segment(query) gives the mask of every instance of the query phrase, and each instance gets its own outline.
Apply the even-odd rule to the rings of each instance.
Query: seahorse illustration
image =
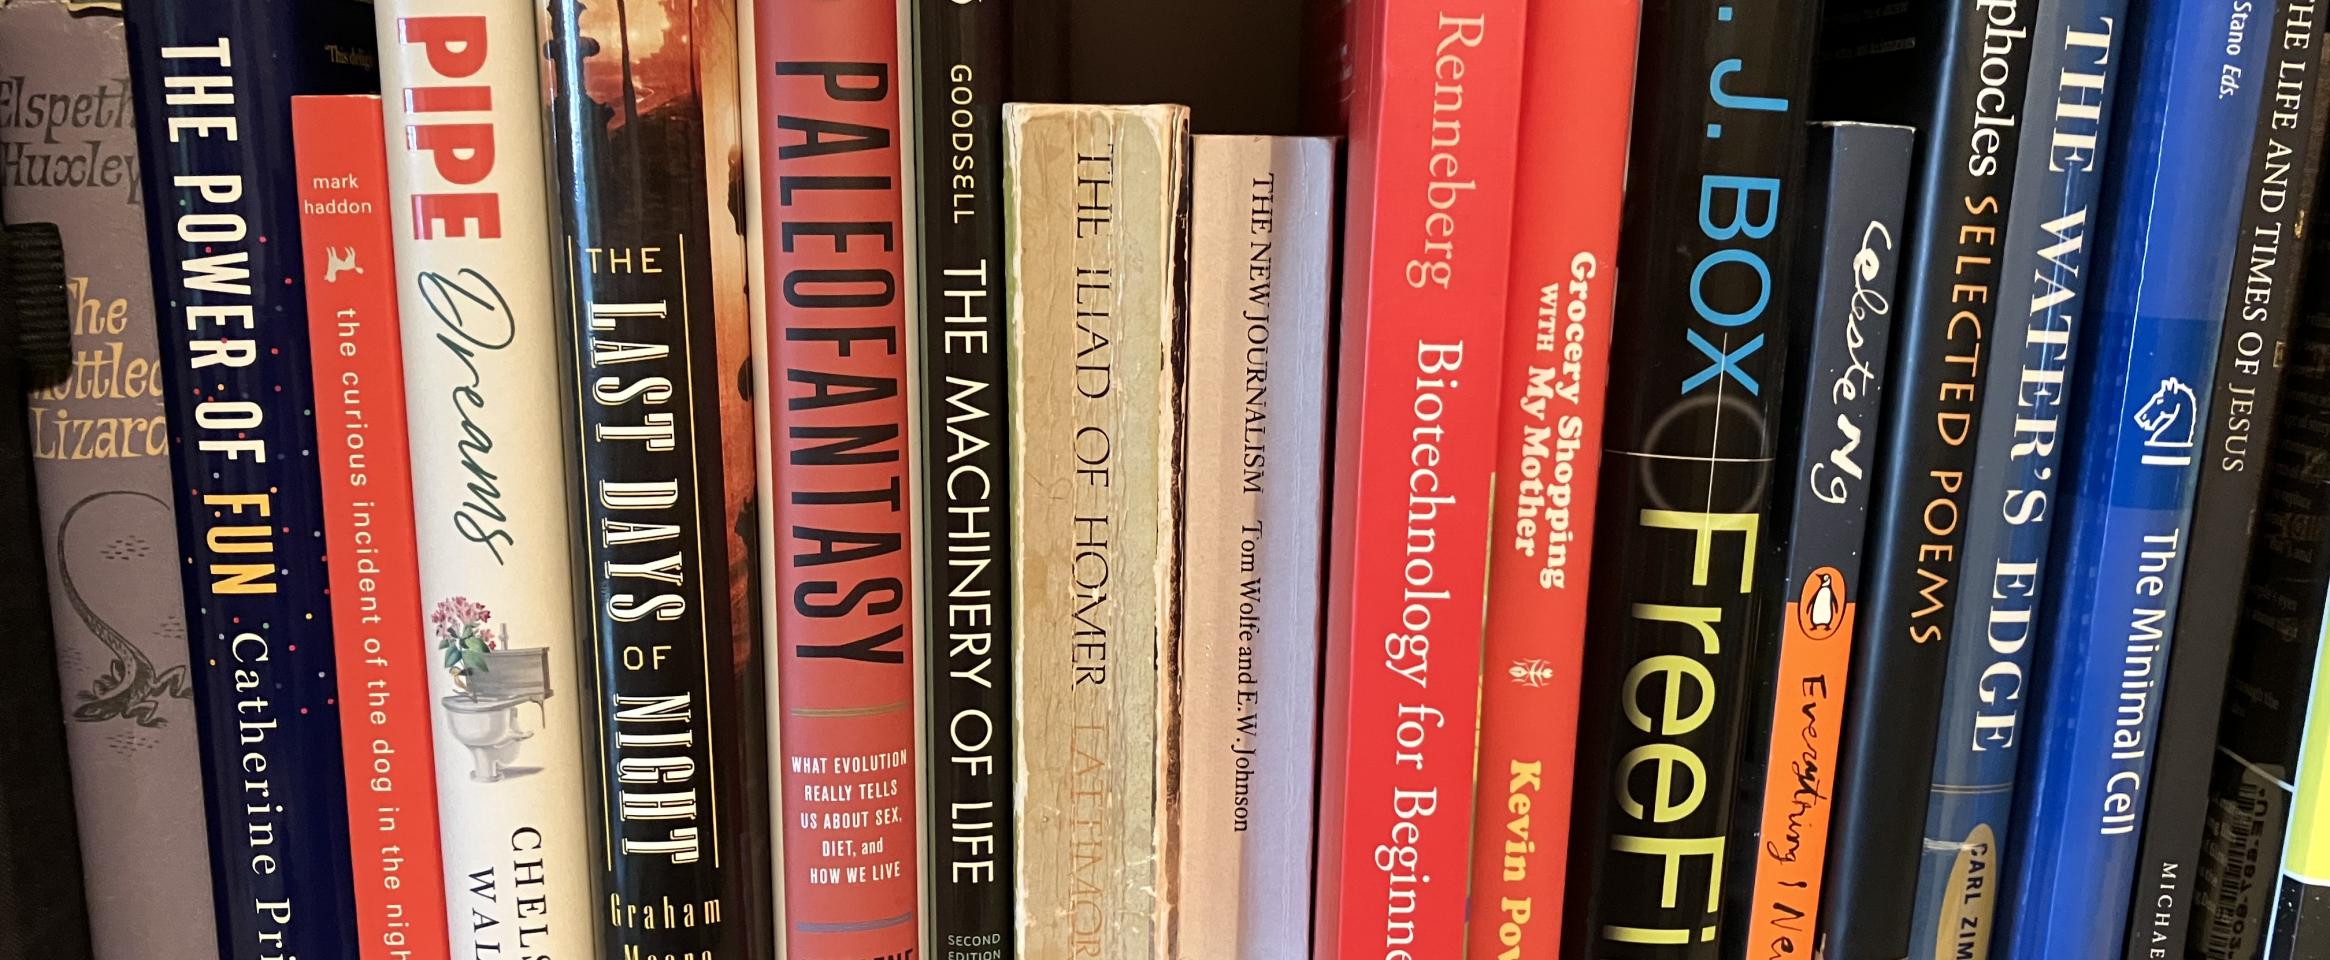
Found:
[[[96,722],[125,717],[144,727],[161,727],[167,720],[159,714],[168,698],[191,699],[187,670],[182,665],[161,672],[141,649],[91,609],[72,578],[65,547],[66,535],[78,513],[98,501],[117,496],[144,498],[168,509],[168,503],[141,491],[116,490],[94,493],[71,505],[60,522],[56,542],[57,576],[69,605],[91,632],[112,654],[112,663],[88,690],[75,692],[81,703],[73,709],[72,718],[80,722]]]

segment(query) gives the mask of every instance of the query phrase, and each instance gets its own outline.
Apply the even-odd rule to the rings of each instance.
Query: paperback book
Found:
[[[1504,306],[1503,350],[1483,648],[1478,771],[1474,808],[1468,951],[1476,956],[1551,957],[1558,950],[1567,862],[1580,687],[1608,362],[1640,3],[1634,0],[1537,5],[1525,32],[1510,278]]]
[[[1181,513],[1181,686],[1172,787],[1182,802],[1173,888],[1178,894],[1172,943],[1186,957],[1301,956],[1309,950],[1308,891],[1311,882],[1323,507],[1336,144],[1325,138],[1198,136],[1193,143],[1190,228],[1191,297],[1185,354],[1187,409],[1181,485],[1188,508]]]
[[[2280,857],[2290,830],[2294,785],[2307,730],[2312,678],[2320,662],[2326,598],[2330,598],[2330,517],[2330,420],[2330,246],[2312,244],[2287,359],[2275,440],[2265,459],[2267,469],[2238,627],[2232,648],[2194,894],[2194,912],[2186,953],[2211,960],[2249,960],[2262,955],[2279,893]],[[2320,223],[2326,195],[2318,191],[2307,223]]]
[[[1782,476],[1766,541],[1785,578],[1781,630],[1758,646],[1732,841],[1726,855],[1728,908],[1744,921],[1725,931],[1726,949],[1738,955],[1811,956],[1822,891],[1842,708],[1847,695],[1870,496],[1869,452],[1881,439],[1879,416],[1886,383],[1908,176],[1915,138],[1910,127],[1825,122],[1811,125],[1806,189],[1818,192],[1807,202],[1805,248],[1789,296],[1802,312],[1787,347],[1792,374],[1783,407]]]
[[[341,723],[359,955],[364,960],[399,960],[412,954],[437,955],[448,949],[433,748],[416,553],[411,468],[402,440],[407,432],[382,105],[377,95],[295,96],[292,119],[313,377],[317,402],[325,545],[341,700],[353,706]]]
[[[1876,448],[1865,581],[1835,796],[1819,943],[1833,960],[1895,960],[1912,954],[1913,914],[1940,906],[1916,889],[1953,623],[1958,620],[1969,513],[1990,508],[1969,498],[1983,424],[1984,364],[2002,305],[2010,199],[2014,200],[2035,4],[1960,0],[1907,4],[1876,0],[1841,0],[1825,10],[1820,116],[1839,119],[1876,119],[1916,126],[1921,135],[1903,241],[1904,261],[1881,445]]]
[[[2242,594],[2280,398],[2284,364],[2307,258],[2308,221],[2319,185],[2325,116],[2318,103],[2323,51],[2310,42],[2269,47],[2269,70],[2276,81],[2275,96],[2262,98],[2254,120],[2235,263],[2235,287],[2224,308],[2202,465],[2191,526],[2191,555],[2210,559],[2204,566],[2187,567],[2160,702],[2152,781],[2137,864],[2136,905],[2130,912],[2124,958],[2185,957],[2191,936],[2195,882],[2233,639],[2241,617]]]
[[[1017,873],[1021,950],[1032,956],[1170,956],[1172,823],[1170,718],[1177,706],[1170,666],[1178,660],[1179,477],[1183,425],[1182,332],[1185,328],[1188,114],[1183,107],[1010,104],[1004,112],[1011,391],[1013,569],[1017,656],[1013,660]]]
[[[1925,846],[1910,941],[1913,954],[1988,956],[2002,891],[1992,878],[2002,869],[2032,695],[2034,654],[2049,639],[2040,614],[2058,582],[2055,527],[2067,434],[2071,432],[2081,335],[2087,329],[2101,186],[2113,155],[2111,125],[2128,31],[2124,0],[2083,0],[2043,5],[2036,12],[2021,139],[2025,154],[2014,170],[1995,315],[1990,329],[1992,360],[1983,377],[1961,558],[1962,580],[1972,586],[1949,634],[1930,789],[1923,799]]]
[[[1451,957],[1463,952],[1480,675],[1479,645],[1512,220],[1526,2],[1470,0],[1448,4],[1388,0],[1350,7],[1351,80],[1336,400],[1320,750],[1320,793],[1312,949],[1322,956]]]
[[[2081,346],[2090,360],[2075,380],[2063,507],[2062,583],[2039,629],[2049,638],[2023,701],[2038,719],[2031,725],[2026,777],[2018,788],[2004,879],[2010,890],[1998,928],[2011,957],[2117,956],[2125,932],[2158,716],[2155,710],[2190,541],[2194,489],[2201,471],[2203,428],[2228,289],[2249,265],[2234,266],[2247,168],[2222,161],[2222,152],[2247,157],[2263,84],[2235,81],[2262,75],[2268,43],[2228,47],[2223,33],[2240,0],[2163,0],[2149,4],[2130,24],[2128,98],[2120,102],[2119,143],[2104,192],[2095,303]],[[2311,13],[2277,19],[2277,34],[2312,40]]]

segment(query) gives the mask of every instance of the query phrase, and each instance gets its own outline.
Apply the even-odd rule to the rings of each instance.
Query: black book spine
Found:
[[[2215,756],[2184,956],[2209,960],[2256,960],[2266,949],[2266,928],[2277,906],[2280,861],[2309,706],[2309,693],[2322,641],[2326,595],[2330,595],[2330,445],[2330,244],[2312,242],[2303,254],[2307,261],[2285,359],[2272,445],[2262,448],[2265,472],[2219,716]],[[2330,193],[2317,192],[2304,234],[2330,209]]]
[[[1850,681],[1819,938],[1830,960],[1896,960],[1907,955],[1933,766],[1977,435],[1987,331],[1993,324],[2030,52],[2028,0],[1954,0],[1917,4],[1848,0],[1830,5],[1820,84],[1823,116],[1908,122],[1921,132],[1905,245],[1904,272],[1868,539],[1868,572]]]
[[[1886,124],[1813,124],[1806,187],[1821,192],[1808,198],[1806,247],[1792,290],[1803,311],[1789,341],[1790,368],[1781,449],[1786,471],[1780,478],[1766,544],[1787,605],[1778,629],[1760,637],[1731,844],[1726,860],[1730,924],[1724,930],[1725,957],[1762,956],[1752,946],[1797,941],[1818,906],[1836,747],[1854,638],[1855,605],[1862,586],[1864,537],[1870,501],[1870,461],[1879,433],[1914,130]]]
[[[2198,482],[2189,555],[2220,560],[2191,567],[2184,581],[2160,712],[2152,781],[2138,863],[2137,892],[2126,935],[2125,960],[2184,957],[2191,923],[2193,882],[2209,803],[2208,786],[2252,539],[2266,471],[2262,453],[2272,444],[2286,349],[2306,268],[2307,221],[2318,185],[2326,119],[2315,98],[2324,54],[2317,44],[2272,47],[2271,93],[2260,105],[2251,155],[2232,294],[2227,299],[2205,449],[2209,454]]]
[[[749,956],[763,897],[752,895],[750,844],[762,841],[763,825],[737,802],[753,785],[740,747],[750,720],[747,679],[731,651],[732,635],[719,402],[721,392],[712,286],[704,104],[697,85],[656,83],[654,77],[695,77],[701,37],[690,20],[599,1],[549,0],[537,12],[545,39],[555,269],[561,279],[575,499],[581,623],[589,625],[583,697],[599,898],[595,905],[603,958]]]
[[[1800,236],[1803,131],[1817,3],[1796,0],[1740,6],[1722,0],[1682,0],[1645,4],[1629,174],[1617,271],[1628,279],[1617,294],[1594,567],[1621,575],[1597,578],[1590,591],[1573,835],[1584,839],[1570,860],[1563,954],[1600,957],[1716,958],[1725,872],[1721,865],[1734,811],[1732,787],[1748,698],[1750,651],[1776,613],[1756,539],[1765,527],[1777,471],[1775,421],[1785,383],[1785,347],[1794,318],[1784,290]]]
[[[1000,109],[1010,90],[1007,45],[1015,3],[916,0],[914,7],[920,113],[917,121],[923,281],[921,344],[924,490],[926,622],[936,634],[927,659],[930,841],[927,846],[932,948],[942,957],[1015,955],[1011,668],[1012,644],[1008,437]]]

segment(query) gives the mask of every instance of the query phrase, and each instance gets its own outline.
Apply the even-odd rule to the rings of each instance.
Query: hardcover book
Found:
[[[1494,467],[1498,477],[1489,538],[1478,775],[1474,803],[1468,951],[1477,956],[1553,957],[1559,946],[1589,578],[1622,196],[1641,3],[1637,0],[1537,4],[1525,33],[1509,290],[1504,305],[1503,366]]]
[[[906,85],[900,73],[900,0],[756,0],[751,9],[759,180],[746,189],[762,219],[755,267],[757,376],[768,468],[763,503],[768,607],[779,649],[767,661],[781,711],[772,727],[786,953],[803,956],[906,956],[920,946],[916,691],[922,649],[915,614],[909,370],[913,278],[905,274],[909,242],[902,206]]]
[[[723,418],[724,394],[744,372],[724,362],[707,181],[710,130],[699,76],[731,67],[689,3],[669,0],[609,8],[552,0],[539,10],[552,138],[553,267],[563,282],[559,303],[575,515],[575,564],[585,605],[578,634],[587,636],[585,769],[599,896],[593,912],[605,954],[743,954],[754,950],[766,896],[753,877],[764,825],[756,808],[755,675],[739,657],[732,526]]]
[[[370,7],[354,0],[283,4],[244,0],[203,3],[155,0],[127,5],[129,51],[159,331],[161,391],[167,401],[183,585],[208,823],[219,957],[245,960],[279,956],[357,956],[334,637],[331,627],[317,440],[290,119],[292,95],[369,92],[375,84]]]
[[[1725,869],[1754,646],[1776,629],[1780,613],[1769,588],[1771,555],[1757,541],[1769,521],[1789,339],[1795,308],[1779,288],[1794,272],[1800,226],[1805,99],[1809,91],[1814,4],[1681,2],[1645,5],[1631,156],[1616,274],[1626,279],[1617,292],[1593,567],[1618,573],[1592,583],[1579,724],[1578,798],[1563,920],[1564,956],[1714,958],[1720,950]],[[1665,779],[1687,769],[1693,787]]]
[[[1479,644],[1512,222],[1526,7],[1522,0],[1465,0],[1448,4],[1387,0],[1350,7],[1351,91],[1332,485],[1320,743],[1317,883],[1312,947],[1320,956],[1453,957],[1463,952],[1481,663]]]
[[[1847,695],[1870,496],[1869,454],[1881,439],[1879,417],[1886,381],[1906,193],[1915,135],[1909,127],[1827,122],[1810,126],[1807,231],[1791,296],[1803,312],[1788,345],[1789,378],[1781,423],[1791,425],[1780,444],[1785,467],[1766,540],[1784,579],[1782,629],[1759,645],[1732,839],[1727,855],[1727,899],[1734,916],[1746,919],[1724,931],[1731,955],[1811,956],[1822,888],[1842,710]]]
[[[2233,638],[2241,614],[2241,598],[2279,401],[2283,364],[2306,263],[2307,216],[2319,187],[2325,118],[2317,100],[2323,52],[2314,42],[2269,47],[2275,95],[2263,99],[2255,115],[2235,262],[2235,296],[2227,297],[2190,536],[2193,556],[2211,558],[2205,567],[2190,567],[2184,581],[2159,708],[2152,781],[2137,864],[2136,907],[2130,911],[2125,960],[2186,956],[2192,923],[2194,886]]]
[[[434,751],[447,900],[453,954],[464,957],[524,949],[560,956],[595,955],[598,941],[587,910],[593,894],[585,794],[579,625],[560,378],[563,369],[547,207],[534,16],[528,0],[388,0],[374,5],[383,58],[385,127],[392,143],[387,169],[396,242],[393,273],[400,311],[420,597],[430,669],[425,697],[436,731]]]
[[[915,139],[920,234],[920,430],[914,433],[922,465],[923,619],[929,640],[922,663],[927,699],[924,718],[930,829],[922,869],[930,892],[926,907],[934,955],[944,960],[1015,956],[1011,667],[1012,657],[1007,384],[1000,109],[1012,89],[1007,46],[1015,3],[915,0],[912,21],[918,58]]]
[[[2158,714],[2156,703],[2190,540],[2188,527],[2203,456],[2202,427],[2234,264],[2247,169],[2226,157],[2247,157],[2260,97],[2267,42],[2228,46],[2225,27],[2246,5],[2242,0],[2164,0],[2147,5],[2129,25],[2129,95],[2119,103],[2119,137],[2102,198],[2095,303],[2081,346],[2089,360],[2074,380],[2062,509],[2065,535],[2056,562],[2064,576],[2043,617],[2035,680],[2020,688],[2022,709],[2035,715],[2005,858],[2006,897],[1997,929],[2013,957],[2118,956],[2126,923]],[[2310,13],[2291,12],[2277,32],[2309,44],[2315,28]],[[1935,955],[1955,955],[1956,933],[1936,932]],[[1963,882],[1939,888],[1941,900],[1959,902]]]
[[[1179,894],[1172,943],[1186,957],[1292,957],[1308,955],[1320,622],[1330,290],[1332,281],[1336,143],[1324,138],[1201,136],[1193,139],[1190,235],[1191,290],[1186,355],[1187,426],[1181,474],[1185,501],[1202,509],[1182,511],[1180,707],[1173,789],[1182,800],[1173,889]]]
[[[63,0],[0,4],[0,59],[11,75],[0,84],[12,102],[90,106],[58,112],[49,124],[0,124],[0,154],[10,175],[0,182],[0,202],[12,222],[55,222],[64,244],[73,364],[66,380],[34,389],[26,396],[32,471],[39,508],[38,542],[45,557],[82,871],[90,946],[95,960],[207,960],[218,956],[203,805],[189,801],[202,793],[183,592],[178,588],[174,489],[147,240],[123,21],[118,11],[77,12]]]
[[[2050,561],[2080,338],[2085,326],[2098,216],[2097,198],[2112,154],[2111,122],[2128,28],[2124,0],[2075,0],[2037,8],[2021,138],[2025,161],[2015,165],[1990,343],[1993,362],[1984,371],[1973,466],[1965,481],[1968,507],[1962,524],[1961,580],[1975,586],[1949,632],[1930,789],[1923,799],[1925,845],[1911,937],[1912,955],[1988,955],[2002,890],[1992,879],[2001,870],[2031,696],[2033,655],[2046,639],[2039,615],[2058,570]]]
[[[319,442],[327,563],[341,700],[353,705],[342,725],[358,944],[363,960],[401,960],[415,954],[434,957],[448,950],[445,894],[428,686],[431,667],[424,652],[411,468],[403,440],[408,434],[382,105],[377,95],[297,96],[291,102],[296,174]]]
[[[1167,666],[1177,661],[1178,523],[1186,271],[1188,116],[1186,108],[1009,104],[1004,113],[1012,430],[1015,655],[1013,659],[1017,872],[1021,950],[1029,956],[1168,956],[1171,805],[1167,723],[1176,713]]]
[[[2319,665],[2330,580],[2330,464],[2330,246],[2311,244],[2275,425],[2275,438],[2265,457],[2267,470],[2218,731],[2218,746],[2194,894],[2194,911],[2186,955],[2215,960],[2251,960],[2261,955],[2278,894],[2279,860],[2291,821],[2292,790],[2305,741],[2310,703],[2310,680]],[[2317,192],[2307,223],[2319,222],[2327,194]]]
[[[1909,954],[1913,910],[1927,906],[1902,894],[1916,887],[1952,626],[1957,615],[1968,513],[1981,507],[1969,499],[1968,480],[1976,466],[1985,386],[1983,364],[2000,307],[2007,231],[2021,136],[2034,2],[1949,0],[1908,5],[1879,0],[1840,0],[1825,9],[1820,117],[1898,122],[1921,131],[1903,243],[1904,262],[1890,368],[1892,384],[1873,463],[1874,492],[1856,646],[1836,788],[1819,940],[1831,960],[1897,960]]]

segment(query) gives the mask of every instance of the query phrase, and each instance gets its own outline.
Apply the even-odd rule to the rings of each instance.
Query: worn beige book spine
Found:
[[[1324,463],[1329,290],[1332,280],[1334,141],[1320,138],[1202,135],[1194,139],[1184,489],[1190,508],[1182,516],[1181,633],[1177,850],[1174,948],[1185,958],[1300,957],[1308,955],[1325,481]]]
[[[1168,721],[1177,708],[1169,669],[1175,652],[1181,333],[1185,320],[1188,118],[1186,108],[1011,104],[1005,107],[1005,174],[1011,380],[1015,621],[1014,683],[1020,956],[1032,958],[1168,956],[1172,808]]]

